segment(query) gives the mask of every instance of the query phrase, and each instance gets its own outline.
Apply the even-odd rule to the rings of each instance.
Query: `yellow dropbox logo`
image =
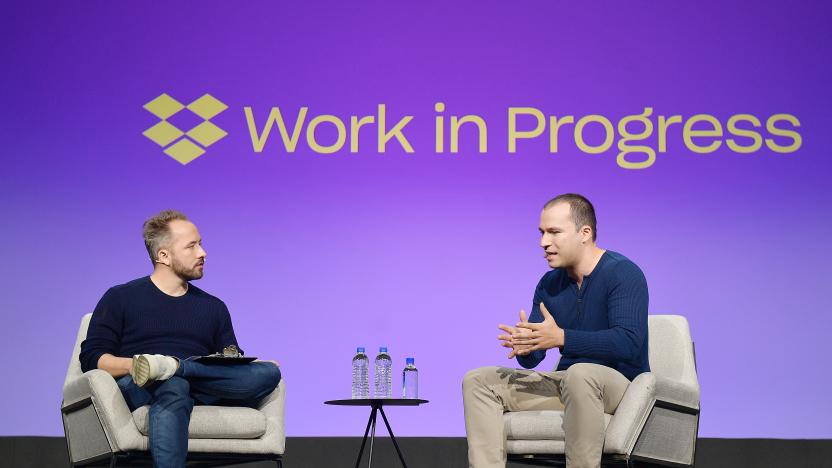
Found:
[[[142,106],[148,111],[162,120],[142,133],[145,136],[163,148],[165,153],[183,165],[187,164],[205,153],[205,149],[226,136],[227,132],[210,122],[210,119],[227,109],[227,105],[207,93],[186,106],[164,93]],[[185,108],[205,121],[185,132],[173,125],[167,120]]]

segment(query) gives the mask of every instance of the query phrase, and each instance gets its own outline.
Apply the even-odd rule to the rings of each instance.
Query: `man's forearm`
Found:
[[[111,354],[104,354],[98,359],[97,368],[107,372],[116,378],[126,375],[130,372],[132,365],[132,358],[127,358],[117,357]]]
[[[641,339],[644,333],[619,327],[608,329],[592,331],[576,330],[565,330],[565,342],[562,351],[571,354],[596,359],[620,361],[625,361],[633,359],[639,354]]]

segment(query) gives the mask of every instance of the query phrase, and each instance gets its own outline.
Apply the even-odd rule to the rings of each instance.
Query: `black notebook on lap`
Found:
[[[249,363],[257,359],[257,357],[251,356],[229,357],[225,357],[221,355],[210,355],[206,356],[201,356],[193,360],[205,364],[238,364]]]

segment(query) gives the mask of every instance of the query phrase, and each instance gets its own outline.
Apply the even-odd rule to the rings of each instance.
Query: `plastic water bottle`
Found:
[[[385,347],[380,347],[379,353],[375,359],[375,398],[392,398],[392,376],[391,372],[392,366],[392,360]]]
[[[363,347],[358,347],[356,355],[352,358],[352,399],[365,399],[370,398],[369,391],[369,360]]]
[[[414,363],[415,362],[414,358],[406,358],[406,365],[403,371],[403,398],[408,399],[418,399],[418,371]]]

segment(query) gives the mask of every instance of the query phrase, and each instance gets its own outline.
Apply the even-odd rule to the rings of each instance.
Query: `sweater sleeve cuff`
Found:
[[[592,347],[587,333],[577,330],[564,329],[564,345],[562,351],[563,354],[576,355],[585,355],[589,353]]]
[[[531,369],[536,367],[545,357],[545,351],[541,350],[537,350],[539,351],[534,351],[528,355],[517,355],[516,359],[521,366],[526,369]]]
[[[83,373],[93,370],[98,368],[98,360],[107,352],[101,351],[97,351],[91,353],[85,357],[85,359],[81,360],[81,369]]]

